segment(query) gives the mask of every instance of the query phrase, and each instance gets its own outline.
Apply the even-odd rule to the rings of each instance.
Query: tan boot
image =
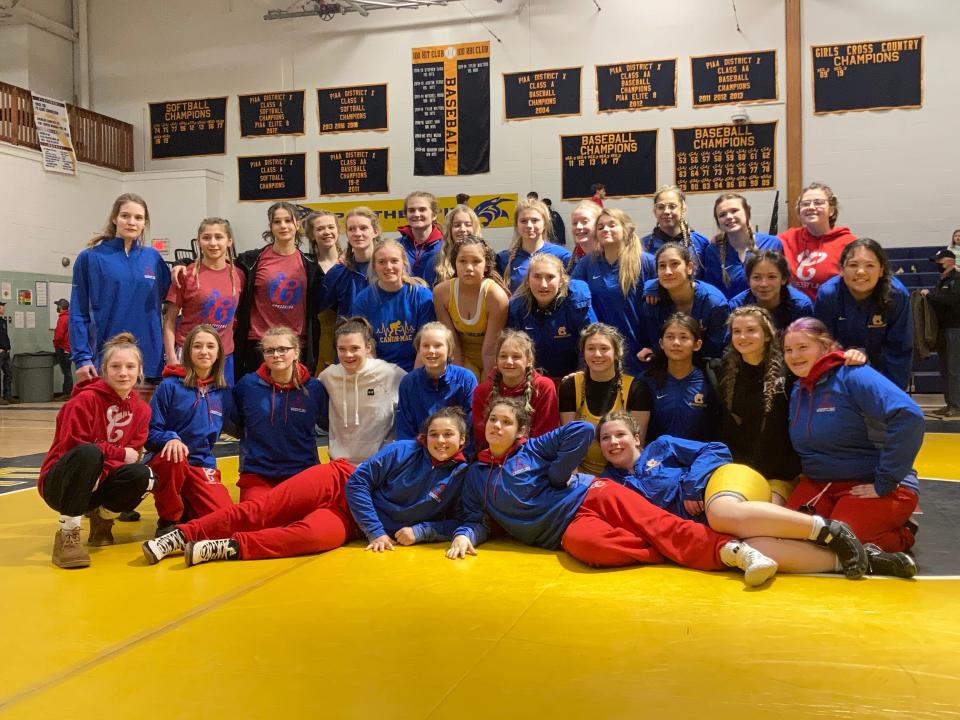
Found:
[[[67,531],[57,530],[52,553],[52,563],[61,568],[69,569],[74,568],[84,568],[90,566],[90,556],[81,543],[80,527]]]
[[[90,531],[87,543],[88,545],[97,547],[110,545],[114,545],[114,539],[112,533],[114,519],[105,519],[101,516],[98,508],[89,513]]]

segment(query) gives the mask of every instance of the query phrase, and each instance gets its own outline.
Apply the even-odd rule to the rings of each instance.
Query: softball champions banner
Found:
[[[611,112],[676,107],[676,58],[660,60],[631,62],[595,66],[598,113]]]
[[[523,120],[541,117],[561,117],[581,114],[581,80],[582,68],[578,67],[503,74],[504,86],[505,114],[506,120]]]
[[[691,57],[691,66],[694,108],[726,104],[736,104],[776,100],[778,96],[776,73],[777,65],[775,50],[733,54]]]
[[[775,187],[775,150],[776,122],[739,125],[721,125],[673,129],[675,160],[675,183],[688,193],[771,189]]]
[[[491,195],[472,195],[467,204],[477,213],[483,228],[507,228],[513,226],[516,205],[518,197],[516,193],[503,193]],[[404,204],[404,199],[367,200],[362,203],[377,213],[383,232],[396,232],[399,227],[406,224]],[[356,200],[345,202],[323,202],[302,204],[301,206],[309,210],[323,209],[344,218],[345,213],[359,204]],[[447,212],[451,211],[456,204],[455,196],[437,197],[440,213],[440,223]]]
[[[152,158],[157,159],[226,154],[225,134],[227,97],[149,103],[152,134]]]
[[[366,131],[388,130],[388,100],[386,84],[380,84],[317,89],[320,134]]]
[[[306,157],[305,153],[238,157],[239,201],[247,201],[301,199],[306,197]]]
[[[922,106],[922,37],[818,46],[812,46],[814,106],[814,114],[821,114],[874,109],[917,108]]]
[[[449,176],[489,173],[490,133],[490,53],[488,41],[453,45],[416,48],[412,51],[413,110],[414,120],[414,176],[444,175]]]
[[[656,167],[657,130],[644,130],[560,136],[562,159],[562,198],[567,201],[592,197],[591,184],[598,182],[604,183],[609,197],[634,197],[654,194],[657,188]]]
[[[326,151],[319,151],[319,171],[320,195],[363,195],[389,192],[389,148]]]
[[[255,137],[275,135],[304,135],[304,90],[243,95],[238,96],[241,131],[241,137]]]

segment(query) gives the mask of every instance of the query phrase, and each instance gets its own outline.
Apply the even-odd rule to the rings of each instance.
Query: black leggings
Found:
[[[134,510],[147,492],[152,471],[148,466],[137,463],[124,465],[110,472],[94,491],[95,485],[103,470],[103,454],[99,448],[91,444],[81,444],[68,451],[47,473],[44,479],[42,495],[48,506],[65,516],[76,517],[101,506],[112,512],[122,512]]]

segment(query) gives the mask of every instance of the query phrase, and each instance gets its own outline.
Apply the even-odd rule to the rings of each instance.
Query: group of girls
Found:
[[[287,529],[305,522],[281,511],[295,477],[320,475],[336,485],[325,496],[341,521],[331,536],[342,542],[356,532],[349,510],[375,549],[385,549],[384,534],[403,545],[452,533],[417,529],[416,523],[372,536],[369,500],[363,522],[351,503],[347,477],[398,442],[416,442],[425,421],[444,408],[461,407],[462,416],[446,417],[435,445],[466,450],[496,466],[529,439],[550,437],[557,447],[584,446],[546,465],[616,478],[618,466],[603,444],[602,418],[614,412],[638,451],[662,444],[690,467],[705,441],[725,439],[736,460],[761,471],[758,493],[743,488],[710,492],[708,480],[717,476],[717,465],[699,475],[703,486],[645,489],[664,482],[622,482],[649,501],[742,537],[771,536],[764,548],[737,545],[766,578],[778,561],[784,569],[826,568],[828,558],[783,543],[806,537],[835,545],[833,565],[852,576],[867,570],[866,552],[840,523],[760,513],[757,526],[742,517],[755,500],[793,500],[791,482],[798,466],[804,473],[802,504],[846,521],[873,553],[870,563],[894,574],[909,574],[912,560],[901,552],[913,543],[910,515],[916,504],[916,482],[902,472],[911,434],[891,435],[899,446],[895,468],[890,458],[870,454],[864,429],[862,457],[839,465],[852,475],[834,479],[838,465],[811,458],[805,464],[804,443],[825,441],[787,418],[786,402],[815,387],[800,382],[792,390],[778,336],[798,316],[811,314],[792,288],[817,259],[809,244],[835,242],[820,226],[836,223],[836,197],[820,184],[806,188],[799,202],[805,248],[794,263],[777,252],[778,240],[750,231],[750,208],[741,196],[724,195],[714,205],[720,233],[712,242],[692,231],[679,188],[665,188],[654,199],[654,233],[641,240],[628,214],[589,203],[577,207],[571,219],[580,260],[550,241],[549,212],[537,200],[517,204],[515,243],[497,257],[480,237],[480,223],[467,205],[449,212],[442,231],[437,223],[437,200],[425,192],[406,198],[408,223],[398,240],[383,240],[375,212],[354,208],[345,218],[348,245],[340,257],[338,219],[330,213],[312,213],[301,226],[294,207],[278,202],[269,209],[268,246],[233,257],[230,225],[219,218],[204,221],[198,234],[201,253],[195,264],[176,270],[164,324],[164,345],[169,369],[155,396],[146,441],[150,488],[155,493],[160,522],[153,551],[174,526],[181,542],[221,539],[200,530],[205,517],[245,518],[244,532],[279,515]],[[821,295],[845,303],[849,297],[866,326],[833,329],[840,341],[853,332],[872,366],[894,374],[897,362],[887,362],[903,322],[883,248],[871,240],[847,243],[835,280],[821,279]],[[225,422],[241,439],[241,504],[260,503],[259,522],[237,512],[217,476],[211,448]],[[855,376],[885,403],[852,398],[862,423],[917,417],[904,393],[890,394],[871,367],[857,367]],[[148,213],[142,199],[124,195],[111,213],[112,237],[99,244],[136,252]],[[452,556],[468,553],[486,536],[466,503],[442,519],[462,525],[451,549]],[[77,517],[48,499],[72,539],[63,567],[83,565]],[[241,541],[203,545],[188,560],[255,555]],[[614,534],[630,533],[645,557],[679,557],[637,529],[616,526]],[[314,426],[328,427],[331,457],[343,459],[330,470],[321,470],[316,455]],[[809,339],[806,347],[833,348],[828,329],[803,320],[796,333]],[[893,495],[881,519],[868,522],[855,500]],[[415,483],[400,493],[405,498],[459,492],[460,482],[427,487]],[[535,544],[553,547],[574,524],[580,506]],[[87,505],[109,535],[113,507]],[[784,447],[784,453],[757,453],[759,434]],[[526,529],[512,530],[508,507],[503,519],[485,510],[514,536],[529,540]],[[503,447],[505,415],[513,414],[511,445]],[[571,533],[570,546],[588,547],[593,540]],[[561,433],[588,423],[575,443]],[[232,378],[228,338],[239,348]],[[89,481],[97,491],[108,476],[106,469]],[[313,253],[299,250],[302,226]],[[694,567],[715,565],[719,549]],[[864,356],[841,356],[840,363],[863,363]],[[701,358],[725,358],[713,371]],[[871,496],[862,480],[876,475]]]

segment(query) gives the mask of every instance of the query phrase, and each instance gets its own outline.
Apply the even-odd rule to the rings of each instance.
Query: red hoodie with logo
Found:
[[[80,444],[92,444],[97,446],[105,456],[101,478],[124,464],[126,447],[141,449],[146,442],[151,412],[149,405],[140,399],[135,390],[124,400],[100,377],[76,384],[70,399],[60,410],[57,416],[54,440],[40,470],[38,488],[42,494],[43,480],[48,471],[65,454]]]
[[[803,226],[789,229],[779,235],[782,242],[784,255],[789,265],[791,285],[814,301],[821,285],[841,272],[840,256],[844,248],[856,238],[847,227],[834,227],[819,237],[811,234]]]

